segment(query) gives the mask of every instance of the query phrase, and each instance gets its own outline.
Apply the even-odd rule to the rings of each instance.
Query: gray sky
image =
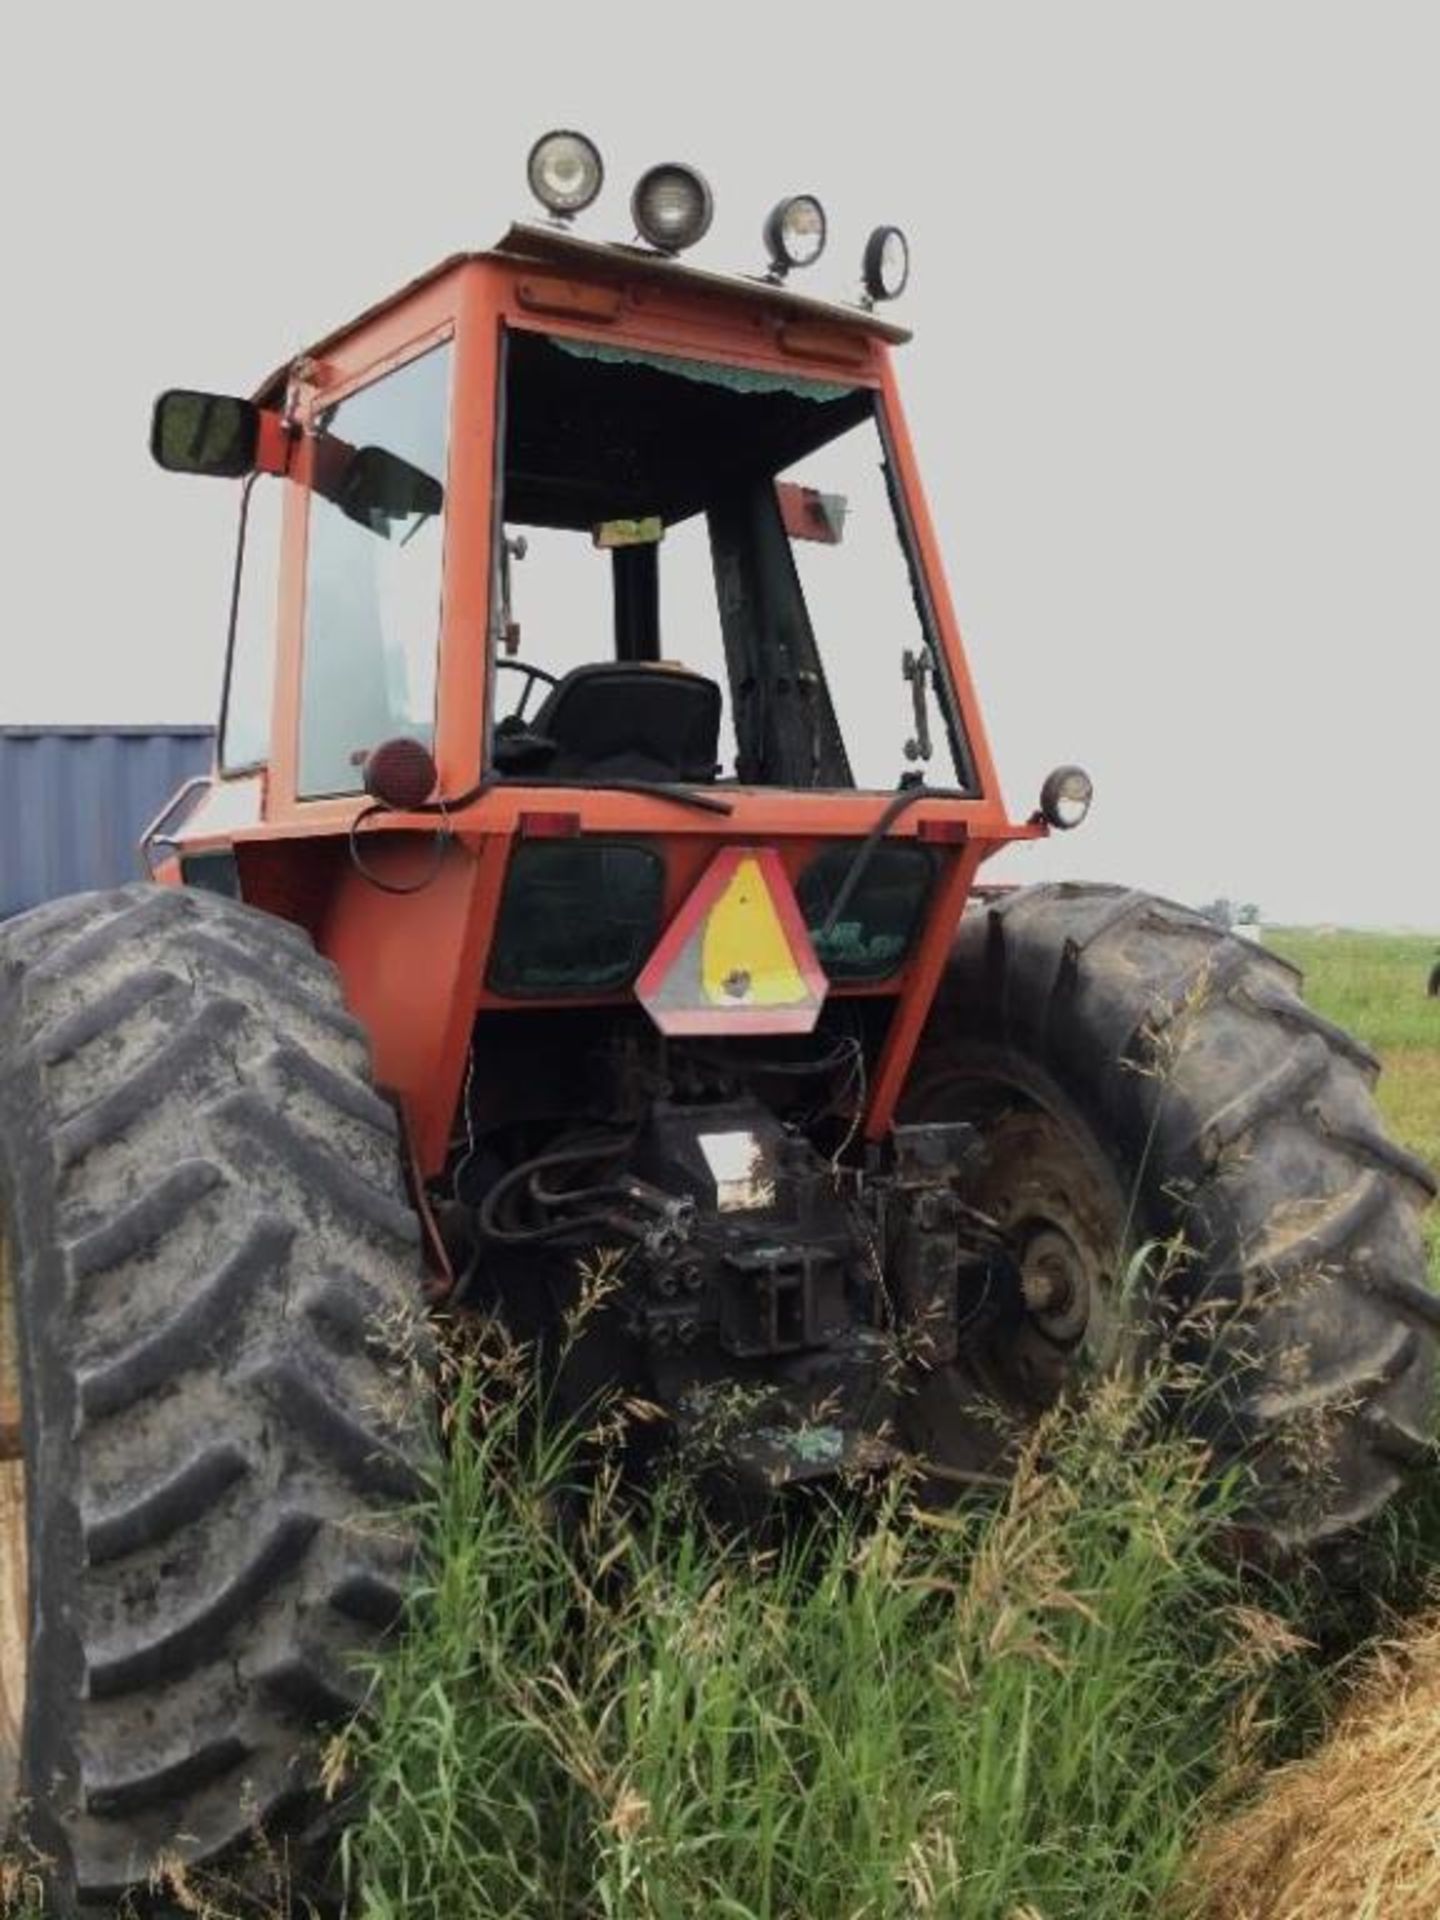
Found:
[[[1027,811],[1049,766],[1077,758],[1095,775],[1097,806],[1080,833],[1010,860],[1008,878],[1071,874],[1122,880],[1189,898],[1255,899],[1271,918],[1440,927],[1434,795],[1440,776],[1440,273],[1440,7],[1416,3],[1001,4],[919,8],[502,6],[32,5],[8,19],[3,111],[8,389],[3,605],[5,721],[169,721],[211,717],[216,703],[235,504],[231,488],[160,476],[145,449],[152,395],[170,383],[244,391],[292,351],[451,250],[486,244],[529,205],[521,170],[530,139],[553,124],[588,129],[606,154],[608,187],[581,230],[627,239],[630,183],[654,159],[693,159],[716,189],[717,221],[696,262],[754,270],[763,214],[782,191],[815,190],[831,213],[830,249],[805,286],[849,298],[865,233],[881,219],[907,226],[915,274],[897,314],[917,331],[900,364],[907,405],[1009,803]]]

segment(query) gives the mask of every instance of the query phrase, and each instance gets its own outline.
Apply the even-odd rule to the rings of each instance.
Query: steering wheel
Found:
[[[530,662],[511,658],[498,658],[495,663],[497,670],[517,673],[525,677],[525,684],[516,705],[500,724],[517,722],[524,726],[526,720],[526,710],[537,682],[551,689],[558,684],[560,676]]]

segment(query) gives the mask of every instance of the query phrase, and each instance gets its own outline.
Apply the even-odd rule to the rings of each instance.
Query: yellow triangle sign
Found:
[[[819,1016],[828,988],[784,868],[773,848],[731,848],[717,854],[665,933],[636,983],[637,995],[661,1030],[669,1034],[810,1032]]]

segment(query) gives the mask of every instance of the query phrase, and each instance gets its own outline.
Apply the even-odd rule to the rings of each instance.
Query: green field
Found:
[[[1265,945],[1303,970],[1307,1000],[1326,1016],[1366,1042],[1383,1060],[1377,1102],[1395,1138],[1422,1156],[1433,1169],[1440,1170],[1440,997],[1429,998],[1425,988],[1440,945],[1433,936],[1267,929]],[[1433,1260],[1440,1262],[1440,1208],[1433,1208],[1428,1223]]]

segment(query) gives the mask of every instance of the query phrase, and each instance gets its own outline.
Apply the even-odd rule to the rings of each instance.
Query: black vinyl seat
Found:
[[[722,697],[717,682],[687,669],[646,662],[602,662],[571,669],[551,690],[526,730],[531,744],[523,756],[524,770],[541,778],[708,782],[716,777]],[[505,770],[506,755],[497,740],[497,763]]]

